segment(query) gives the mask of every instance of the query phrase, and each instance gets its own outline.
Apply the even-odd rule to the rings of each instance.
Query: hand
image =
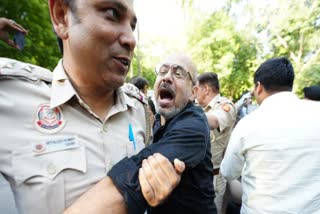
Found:
[[[142,164],[142,168],[139,169],[139,180],[141,188],[142,193],[149,205],[153,207],[158,205],[164,201],[168,197],[175,187],[179,184],[181,177],[182,172],[185,170],[185,164],[181,161],[177,159],[174,160],[174,167],[171,163],[167,158],[157,152],[156,154],[148,157],[148,159],[143,160]]]
[[[0,18],[0,39],[7,43],[9,45],[17,49],[19,49],[19,46],[14,43],[15,42],[11,40],[9,36],[9,32],[12,31],[16,31],[21,32],[26,35],[28,34],[28,31],[25,29],[20,25],[14,21],[6,18]]]

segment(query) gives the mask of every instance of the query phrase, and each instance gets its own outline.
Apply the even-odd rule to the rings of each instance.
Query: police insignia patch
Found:
[[[222,108],[225,112],[229,112],[230,110],[230,108],[228,104],[223,104]]]
[[[34,122],[34,127],[39,131],[43,133],[50,134],[51,134],[55,133],[59,131],[64,127],[65,123],[61,109],[58,107],[51,109],[49,104],[41,104],[38,108],[36,114]]]

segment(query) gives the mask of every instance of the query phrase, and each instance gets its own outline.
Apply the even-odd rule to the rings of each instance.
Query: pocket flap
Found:
[[[86,163],[86,158],[85,147],[79,144],[79,146],[75,147],[70,147],[63,149],[56,149],[52,151],[46,153],[40,154],[34,152],[34,144],[27,147],[14,151],[12,160],[13,162],[13,169],[15,173],[15,179],[18,184],[25,182],[33,182],[31,178],[36,177],[45,177],[52,180],[62,171],[68,169],[77,170],[85,173],[87,168]]]

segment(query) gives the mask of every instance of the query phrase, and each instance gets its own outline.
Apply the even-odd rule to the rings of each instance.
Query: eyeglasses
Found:
[[[171,70],[173,76],[177,79],[186,79],[188,75],[189,76],[191,81],[193,82],[192,78],[189,72],[186,71],[182,66],[175,64],[159,64],[158,66],[157,64],[155,71],[157,75],[163,77],[167,75],[170,70]]]

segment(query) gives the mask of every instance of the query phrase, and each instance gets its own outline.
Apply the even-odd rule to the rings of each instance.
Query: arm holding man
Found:
[[[122,196],[112,182],[106,175],[115,164],[123,158],[132,156],[126,127],[132,123],[137,145],[137,152],[144,146],[145,128],[144,109],[141,102],[128,96],[121,88],[128,72],[136,43],[133,33],[137,20],[131,0],[98,0],[94,1],[66,0],[49,0],[50,15],[55,30],[63,45],[63,58],[52,73],[46,69],[9,59],[0,58],[1,62],[0,87],[5,96],[0,96],[1,111],[0,120],[5,124],[12,124],[19,116],[20,122],[14,126],[19,135],[12,135],[12,126],[2,125],[0,133],[2,139],[0,143],[0,171],[10,183],[13,190],[18,211],[25,213],[62,213],[68,206],[70,213],[91,213],[119,211],[128,212]],[[143,172],[140,176],[142,193],[147,201],[154,206],[163,201],[179,182],[183,167],[179,164],[175,169],[172,164],[173,160],[151,162],[147,156],[146,164],[142,168]],[[155,185],[154,179],[165,178],[171,183],[165,186]],[[10,23],[5,20],[6,27]],[[6,90],[10,91],[10,95],[6,94]],[[37,198],[29,196],[37,194]],[[14,109],[10,106],[19,106]]]

